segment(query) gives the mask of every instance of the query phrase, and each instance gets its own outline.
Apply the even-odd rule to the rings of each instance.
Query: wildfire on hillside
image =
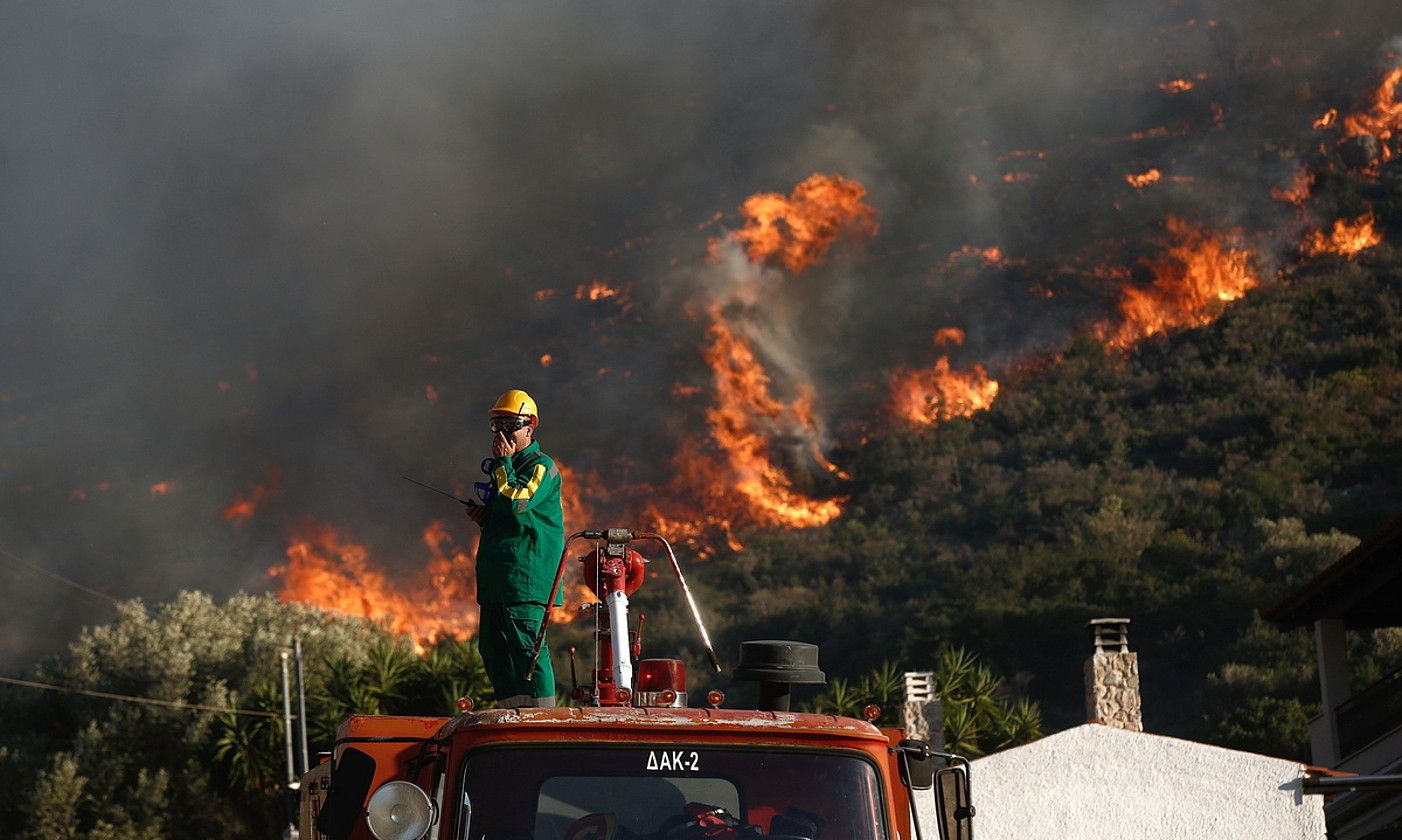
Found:
[[[668,391],[697,420],[678,437],[668,479],[621,490],[594,474],[564,471],[567,528],[595,526],[594,513],[663,533],[702,560],[725,548],[740,552],[747,528],[809,528],[831,522],[842,514],[846,499],[823,497],[808,490],[812,475],[825,485],[848,476],[828,456],[823,381],[808,381],[772,329],[766,302],[782,284],[821,265],[840,241],[862,242],[880,229],[865,185],[843,175],[815,173],[788,192],[757,192],[740,203],[741,226],[708,239],[709,258],[706,290],[684,301],[684,311],[705,327],[697,354],[708,376],[675,383]],[[1229,304],[1262,284],[1256,259],[1241,231],[1223,229],[1201,217],[1168,216],[1162,240],[1146,258],[1108,257],[1100,244],[1059,258],[1010,244],[1021,256],[1011,260],[1001,247],[965,245],[917,269],[926,286],[975,287],[984,276],[1024,283],[1046,300],[1062,294],[1055,278],[1067,274],[1094,279],[1096,289],[1112,289],[1115,311],[1088,326],[1110,351],[1123,351],[1151,335],[1208,324]],[[303,528],[288,547],[288,564],[272,571],[283,581],[282,599],[309,602],[388,623],[425,643],[473,633],[476,614],[470,586],[473,550],[453,544],[449,527],[435,521],[423,534],[430,555],[423,573],[397,587],[371,563],[364,547],[343,541],[327,526]],[[881,403],[898,419],[919,426],[935,425],[986,410],[999,398],[1000,380],[1020,363],[993,372],[967,355],[964,329],[947,326],[934,329],[935,361],[931,366],[893,365],[881,372],[889,389]],[[1317,129],[1387,140],[1402,131],[1402,105],[1396,98],[1402,67],[1386,73],[1367,105],[1354,114],[1331,109],[1314,124]],[[1383,241],[1376,217],[1368,213],[1307,234],[1299,253],[1352,256]],[[1130,153],[1104,176],[1120,191],[1194,180],[1172,173],[1173,157],[1155,155],[1158,167]],[[574,301],[629,306],[635,286],[602,279],[617,276],[602,271],[573,286]],[[1301,163],[1285,183],[1260,194],[1299,209],[1294,222],[1307,210],[1319,172]],[[1144,141],[1167,142],[1208,126],[1183,120],[1097,142]],[[226,520],[246,522],[265,495],[252,486],[225,509]],[[571,580],[562,619],[571,619],[591,596],[578,580]],[[1206,75],[1160,83],[1167,95],[1193,91]],[[1001,178],[1010,185],[1030,182],[1039,176],[1012,164]],[[540,346],[530,354],[544,369],[569,365]],[[1135,243],[1106,237],[1112,255],[1145,253]],[[569,286],[535,291],[537,301],[569,301]],[[1057,152],[1019,151],[999,155],[998,160],[1046,159]],[[718,212],[695,230],[710,230],[726,218]],[[1212,102],[1212,126],[1221,127],[1223,110]],[[933,245],[931,240],[912,248],[891,249],[909,255]],[[963,321],[964,312],[940,314]]]
[[[1380,141],[1389,140],[1394,134],[1402,130],[1402,101],[1397,98],[1398,87],[1402,82],[1402,66],[1397,66],[1386,73],[1379,87],[1375,90],[1368,110],[1344,116],[1343,127],[1346,137],[1369,135]],[[1385,142],[1381,148],[1383,160],[1389,160],[1391,152]]]
[[[999,391],[999,383],[989,377],[982,365],[975,364],[964,370],[953,369],[947,356],[941,356],[932,368],[920,370],[900,370],[893,375],[892,394],[893,409],[899,417],[916,424],[932,424],[960,417],[967,417],[992,405]]]
[[[745,220],[743,228],[728,235],[742,244],[749,259],[757,263],[775,260],[793,274],[798,274],[819,261],[843,234],[865,239],[878,231],[874,210],[863,201],[867,191],[860,183],[840,176],[815,173],[796,186],[787,197],[778,193],[757,193],[746,199],[741,208]],[[712,240],[713,250],[720,240]]]
[[[1127,174],[1125,177],[1126,182],[1136,189],[1140,190],[1149,185],[1157,182],[1162,179],[1162,172],[1156,168],[1152,168],[1142,173],[1136,174]]]
[[[1298,207],[1302,207],[1310,197],[1314,179],[1314,173],[1303,167],[1299,167],[1294,172],[1287,187],[1272,187],[1270,193],[1273,199]]]
[[[266,499],[277,494],[281,483],[281,470],[277,467],[270,467],[267,472],[267,480],[262,484],[249,485],[245,490],[237,492],[232,501],[222,510],[222,518],[237,525],[242,525],[251,520]]]
[[[948,254],[940,271],[947,271],[956,267],[972,264],[981,267],[1003,267],[1017,263],[1007,259],[1001,248],[994,246],[983,248],[979,248],[969,245],[964,245],[959,249]]]
[[[1320,230],[1311,231],[1301,245],[1301,251],[1307,256],[1315,256],[1328,253],[1350,258],[1362,251],[1382,243],[1382,234],[1375,228],[1376,220],[1370,212],[1356,218],[1336,220],[1328,234]]]
[[[962,346],[965,339],[965,332],[961,329],[953,327],[943,327],[936,331],[933,341],[937,347],[956,346]]]
[[[845,474],[823,453],[824,434],[816,407],[816,389],[809,382],[790,382],[795,397],[787,402],[774,395],[772,379],[750,341],[734,329],[722,305],[712,303],[701,357],[711,372],[712,404],[703,411],[710,447],[685,441],[674,460],[675,473],[669,495],[681,503],[652,498],[646,505],[645,518],[689,541],[708,531],[721,533],[733,551],[742,547],[733,530],[739,525],[799,528],[825,524],[840,514],[843,500],[811,498],[798,490],[788,470],[796,465],[780,465],[779,450],[797,444],[819,469],[844,478]],[[878,232],[874,209],[863,201],[867,190],[862,184],[838,175],[815,173],[796,186],[787,197],[778,193],[756,193],[742,203],[743,227],[709,242],[713,262],[724,247],[740,247],[750,264],[776,264],[795,276],[820,263],[843,236],[858,242]]]
[[[414,639],[420,652],[443,638],[466,639],[475,633],[478,621],[474,572],[478,537],[474,528],[468,541],[460,544],[454,534],[469,533],[470,526],[457,527],[437,518],[422,530],[421,541],[428,554],[424,565],[406,580],[395,581],[372,559],[366,546],[345,540],[330,525],[310,523],[297,528],[286,550],[287,564],[269,569],[269,575],[282,580],[278,595],[281,601],[303,603],[353,616],[364,617]],[[587,527],[593,515],[575,472],[559,462],[562,484],[562,504],[566,533]],[[552,621],[569,622],[578,616],[582,604],[596,600],[577,578],[577,571],[566,576],[564,604],[553,613]]]
[[[825,524],[842,512],[839,500],[813,500],[794,490],[792,481],[771,455],[772,433],[789,427],[812,438],[818,431],[811,427],[813,413],[799,401],[788,405],[772,396],[771,381],[749,344],[731,330],[717,310],[712,311],[712,321],[702,355],[713,374],[716,403],[704,412],[708,429],[729,470],[733,490],[743,499],[757,524],[803,527]]]
[[[365,546],[345,540],[330,525],[307,523],[297,530],[286,550],[287,564],[271,568],[268,574],[281,579],[280,601],[297,602],[368,619],[413,639],[419,652],[443,638],[465,639],[474,633],[478,624],[474,577],[475,537],[468,546],[458,545],[444,522],[435,519],[422,531],[422,541],[428,553],[427,563],[405,580],[393,580],[373,563]]]
[[[1224,304],[1238,299],[1260,284],[1252,253],[1243,247],[1234,247],[1226,237],[1209,233],[1183,220],[1171,217],[1164,225],[1173,242],[1162,256],[1148,263],[1153,282],[1146,287],[1127,286],[1121,292],[1119,319],[1096,324],[1095,331],[1111,348],[1126,349],[1142,339],[1172,329],[1206,324],[1214,319]]]
[[[578,300],[585,300],[596,301],[622,297],[626,294],[625,290],[611,287],[605,282],[596,280],[586,284],[579,285],[576,289],[574,297]]]

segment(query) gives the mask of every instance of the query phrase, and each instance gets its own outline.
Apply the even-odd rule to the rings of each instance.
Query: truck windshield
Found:
[[[736,840],[772,837],[788,840],[882,840],[886,838],[881,793],[874,766],[860,758],[843,754],[697,746],[660,749],[645,747],[577,748],[554,746],[531,748],[488,748],[469,755],[464,767],[465,793],[471,804],[470,820],[459,819],[456,837],[466,840]]]

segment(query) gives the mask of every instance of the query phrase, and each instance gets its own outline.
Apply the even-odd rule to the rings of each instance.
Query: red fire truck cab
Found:
[[[467,710],[453,718],[352,716],[340,725],[331,758],[304,775],[300,789],[300,837],[304,840],[683,840],[691,838],[801,840],[920,840],[926,831],[947,840],[971,838],[968,762],[863,720],[789,711],[789,685],[822,682],[814,645],[783,641],[743,642],[735,677],[759,682],[757,709],[720,708],[725,696],[713,690],[704,708],[686,708],[685,668],[677,660],[635,660],[636,651],[617,646],[629,668],[607,658],[609,626],[626,627],[626,599],[598,626],[600,659],[591,683],[574,691],[580,707]],[[606,546],[584,559],[602,603],[611,607]],[[934,796],[938,825],[922,827],[915,815],[912,796]],[[609,530],[614,547],[649,536]],[[613,574],[620,586],[628,577],[627,562]]]

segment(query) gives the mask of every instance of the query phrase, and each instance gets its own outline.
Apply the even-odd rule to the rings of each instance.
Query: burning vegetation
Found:
[[[1347,258],[1351,258],[1362,251],[1382,243],[1382,235],[1376,227],[1376,220],[1370,212],[1356,218],[1336,220],[1328,234],[1317,230],[1309,233],[1301,245],[1301,251],[1307,256],[1317,256],[1323,254],[1333,254]]]
[[[1206,232],[1180,219],[1170,217],[1164,227],[1173,241],[1162,256],[1147,263],[1153,281],[1146,287],[1128,286],[1122,289],[1118,321],[1101,322],[1095,332],[1113,348],[1126,349],[1138,341],[1167,330],[1207,324],[1218,315],[1225,304],[1238,299],[1260,284],[1252,253],[1243,246],[1228,244],[1240,234],[1217,235]]]
[[[268,574],[281,580],[279,597],[282,601],[304,603],[368,619],[415,640],[421,649],[442,638],[466,638],[474,633],[478,622],[473,575],[476,540],[460,546],[445,523],[436,519],[423,529],[422,542],[428,555],[423,567],[398,581],[372,563],[367,547],[345,540],[330,525],[309,523],[298,529],[286,550],[287,564],[270,569]]]
[[[899,371],[895,374],[892,388],[893,408],[897,416],[916,424],[931,424],[959,417],[966,417],[991,406],[999,391],[999,382],[991,379],[982,365],[974,364],[965,370],[952,370],[948,357],[942,355],[931,369],[911,371]]]
[[[865,184],[843,174],[814,173],[787,192],[758,192],[739,203],[740,226],[711,236],[699,291],[671,296],[699,327],[699,347],[692,351],[705,370],[665,389],[695,425],[677,440],[667,480],[611,490],[598,463],[583,475],[566,474],[567,520],[594,523],[595,514],[662,530],[701,558],[742,549],[746,530],[812,528],[842,516],[844,470],[831,460],[826,400],[835,384],[803,373],[806,361],[795,311],[830,294],[852,293],[838,275],[874,262],[861,246],[881,230]],[[1112,352],[1127,352],[1147,337],[1208,324],[1231,304],[1266,282],[1265,267],[1289,255],[1260,254],[1248,243],[1285,240],[1309,211],[1321,170],[1333,164],[1299,161],[1285,183],[1260,186],[1260,200],[1276,202],[1277,225],[1243,229],[1218,223],[1194,208],[1137,221],[1139,234],[1117,233],[1074,253],[1028,256],[1015,247],[964,245],[950,252],[928,241],[889,253],[909,262],[922,252],[946,255],[917,268],[923,287],[937,291],[1013,282],[1050,306],[1059,306],[1070,275],[1114,302],[1097,313],[1084,312],[1077,331],[1095,336]],[[416,580],[397,586],[370,562],[365,547],[341,541],[330,527],[303,528],[288,548],[288,563],[274,570],[287,600],[307,601],[387,623],[425,641],[471,634],[471,548],[456,545],[445,526],[435,521],[423,534],[430,557]],[[921,428],[973,416],[997,403],[1004,372],[1056,349],[1043,344],[1015,350],[967,346],[965,329],[926,323],[936,351],[930,366],[899,359],[885,363],[860,387],[884,389],[885,414]],[[1107,219],[1180,197],[1148,188],[1168,182],[1197,187],[1202,174],[1165,174],[1176,158],[1154,151],[1161,165],[1144,168],[1147,143],[1159,150],[1225,130],[1227,110],[1211,96],[1215,78],[1199,73],[1157,84],[1186,110],[1152,128],[1108,133],[1094,143],[1124,150],[1118,166],[1106,172]],[[1334,132],[1340,149],[1366,136],[1367,167],[1352,167],[1375,179],[1402,126],[1401,68],[1386,72],[1367,105],[1352,113],[1331,108],[1301,132]],[[602,272],[532,295],[540,306],[607,304],[637,314],[644,308],[645,286]],[[1383,227],[1371,211],[1305,233],[1296,254],[1352,256],[1384,242]],[[995,156],[996,169],[960,177],[978,194],[1000,181],[1026,191],[1054,175],[1058,151],[1016,149]],[[230,503],[223,516],[237,525],[249,521],[272,489],[251,485]],[[556,345],[526,349],[541,369],[570,368],[570,352]],[[659,239],[644,232],[627,238],[629,246],[593,252],[614,259],[632,258]],[[719,211],[683,225],[699,234],[725,224]],[[575,584],[565,616],[572,616],[586,593]],[[841,273],[827,270],[839,242],[853,246],[840,252]],[[840,419],[861,431],[872,428],[869,417]],[[632,372],[598,365],[594,378]],[[939,316],[972,320],[951,309]],[[1196,118],[1180,115],[1200,105]]]
[[[796,186],[787,197],[778,193],[758,193],[747,198],[740,209],[745,219],[743,227],[730,233],[730,237],[743,246],[749,259],[757,263],[773,260],[793,274],[799,274],[819,262],[844,233],[860,240],[874,235],[878,229],[874,210],[863,201],[867,193],[865,186],[842,176],[816,173]]]
[[[264,483],[251,485],[242,491],[238,492],[222,512],[222,518],[237,525],[242,525],[250,521],[267,499],[277,494],[280,488],[282,471],[277,467],[270,467],[267,472],[267,477]]]
[[[818,434],[810,407],[798,402],[786,405],[771,394],[771,381],[749,345],[739,338],[715,312],[702,355],[713,372],[716,403],[704,413],[712,440],[723,455],[729,481],[755,524],[791,527],[809,527],[826,523],[842,512],[838,500],[814,500],[794,491],[792,480],[775,461],[772,452],[777,430],[787,429],[810,438]]]

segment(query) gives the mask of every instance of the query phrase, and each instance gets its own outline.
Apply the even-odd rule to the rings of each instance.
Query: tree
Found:
[[[7,688],[0,696],[0,778],[19,782],[0,790],[0,835],[58,840],[62,838],[227,837],[272,836],[281,831],[284,766],[280,656],[295,634],[304,641],[311,749],[328,748],[338,720],[350,713],[453,714],[458,695],[487,695],[485,676],[473,642],[446,641],[420,657],[407,642],[368,622],[262,596],[238,595],[219,605],[205,594],[188,592],[153,610],[136,600],[123,603],[113,623],[85,630],[64,654],[40,663],[35,677],[47,683],[208,707],[200,709],[145,705],[71,694],[26,693]],[[173,778],[180,779],[180,795],[171,795]]]

